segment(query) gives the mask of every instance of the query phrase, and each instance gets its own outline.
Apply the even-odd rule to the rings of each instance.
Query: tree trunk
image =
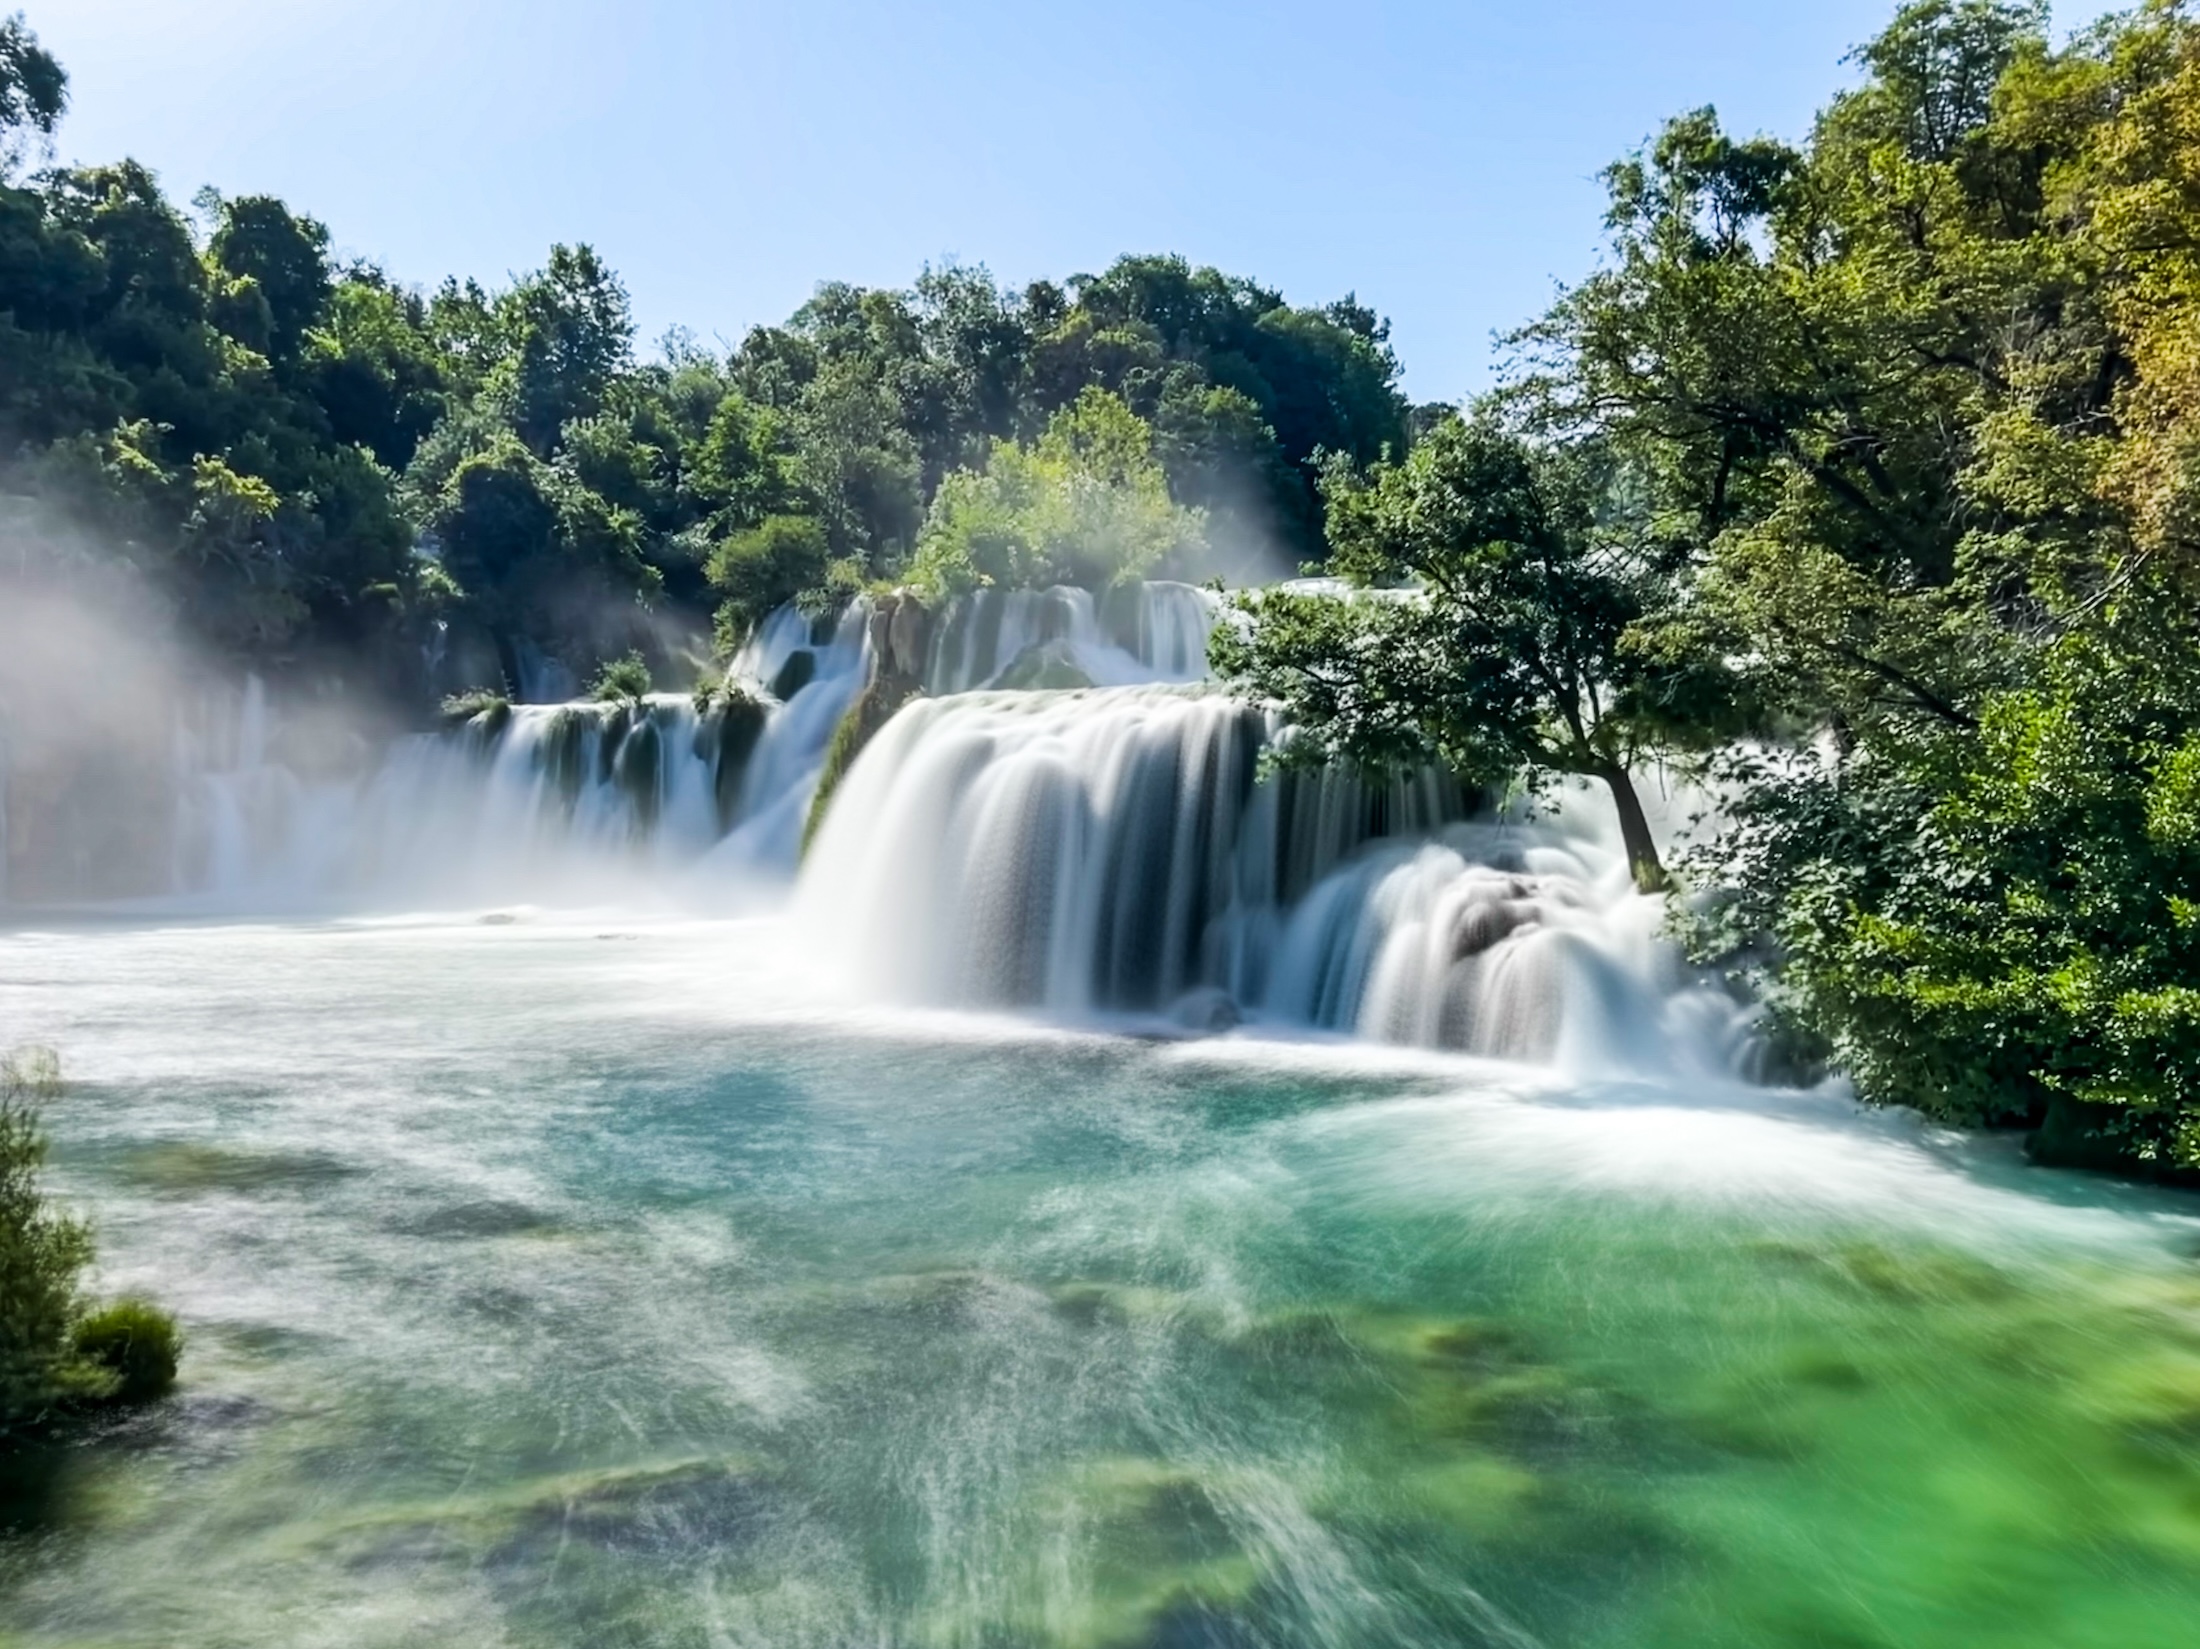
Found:
[[[1630,870],[1637,888],[1644,893],[1664,892],[1670,885],[1670,880],[1660,860],[1654,839],[1631,777],[1625,767],[1616,764],[1600,770],[1599,774],[1610,788],[1618,815]]]

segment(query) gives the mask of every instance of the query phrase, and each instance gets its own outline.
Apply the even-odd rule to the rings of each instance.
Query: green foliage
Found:
[[[1859,54],[1866,82],[1833,102],[1804,148],[1727,139],[1708,112],[1685,117],[1611,175],[1613,256],[1521,338],[1534,366],[1515,403],[1544,431],[1607,444],[1708,617],[1808,747],[1735,763],[1725,825],[1693,851],[1687,873],[1700,892],[1683,924],[1699,954],[1756,981],[1792,1047],[1848,1071],[1863,1094],[1971,1122],[2042,1122],[2044,1148],[2160,1171],[2200,1166],[2200,955],[2192,951],[2196,642],[2189,624],[2197,354],[2200,32],[2171,5],[2151,4],[2052,50],[2040,5],[1920,0]]]
[[[1037,444],[1028,448],[1007,441],[995,442],[984,471],[956,471],[943,480],[908,575],[912,585],[931,594],[952,594],[980,587],[1039,588],[1065,583],[1096,589],[1141,576],[1171,557],[1190,556],[1200,546],[1205,517],[1172,501],[1150,428],[1117,395],[1090,387],[1071,405],[1054,415]]]
[[[78,1280],[95,1252],[88,1226],[51,1208],[38,1180],[48,1149],[39,1110],[61,1092],[59,1063],[49,1050],[29,1049],[0,1058],[0,1435],[79,1404],[109,1401],[136,1402],[162,1394],[172,1385],[181,1344],[174,1322],[143,1302],[126,1302],[88,1316]]]
[[[58,61],[42,47],[20,13],[0,20],[0,184],[5,181],[32,147],[49,141],[67,104],[67,76]]]
[[[1732,824],[1696,852],[1697,869],[1725,890],[1687,928],[1703,956],[1754,973],[1769,992],[1783,1032],[1850,1072],[1864,1093],[1969,1123],[2036,1121],[2056,1105],[2080,1107],[2109,1154],[2162,1171],[2200,1166],[2200,989],[2200,682],[2191,659],[2157,672],[2099,638],[2070,638],[2043,659],[2036,684],[1985,699],[1977,732],[1898,752],[1868,749],[1837,770],[1816,763],[1748,774]],[[1759,933],[1777,941],[1770,955],[1748,949]]]
[[[77,1323],[72,1335],[72,1348],[77,1359],[106,1371],[113,1378],[112,1399],[124,1403],[143,1403],[163,1397],[173,1390],[184,1345],[183,1336],[171,1315],[140,1299],[124,1299],[89,1313]]]
[[[264,671],[325,657],[431,709],[413,661],[437,634],[493,644],[513,688],[524,656],[547,652],[581,673],[640,644],[663,667],[716,608],[734,638],[782,599],[819,607],[904,572],[927,522],[956,517],[997,450],[1059,464],[1045,433],[1101,391],[1156,432],[1125,488],[1057,500],[1033,558],[1055,564],[1045,575],[1104,578],[1190,541],[1163,503],[1207,511],[1252,562],[1278,542],[1294,560],[1322,553],[1312,483],[1323,451],[1366,461],[1404,444],[1404,410],[1383,323],[1355,302],[1298,310],[1259,285],[1165,258],[1123,259],[1100,276],[1006,291],[981,268],[930,268],[900,292],[827,283],[784,326],[760,328],[723,356],[676,333],[655,359],[638,360],[626,291],[588,245],[561,245],[502,289],[454,278],[422,294],[367,264],[332,264],[326,227],[273,197],[200,194],[204,242],[138,163],[59,170],[11,187],[12,163],[45,144],[66,104],[66,76],[18,19],[0,25],[0,441],[26,456],[13,484],[89,526],[104,555],[70,561],[68,576],[96,577],[95,560],[151,585],[212,650]],[[783,523],[800,520],[823,536],[823,563]]]
[[[1257,695],[1282,702],[1298,729],[1295,759],[1379,767],[1437,762],[1471,782],[1504,783],[1517,773],[1588,775],[1612,788],[1637,880],[1651,888],[1665,880],[1628,772],[1644,756],[1706,745],[1735,731],[1746,695],[1716,652],[1696,642],[1681,595],[1639,520],[1605,512],[1610,481],[1595,449],[1535,448],[1485,416],[1442,423],[1401,463],[1378,466],[1364,483],[1340,465],[1328,490],[1334,567],[1376,594],[1353,597],[1277,590],[1239,598],[1245,630],[1224,629],[1210,646],[1219,671]]]
[[[282,202],[267,196],[221,201],[218,222],[207,248],[208,264],[231,278],[221,289],[228,304],[250,306],[249,329],[227,324],[228,335],[251,343],[273,361],[293,363],[309,329],[322,319],[331,303],[336,285],[327,260],[328,230],[313,219],[295,217]]]
[[[744,712],[752,709],[761,711],[762,704],[746,684],[728,670],[706,665],[698,673],[690,694],[697,714],[702,717],[715,712]]]
[[[730,650],[773,610],[824,584],[831,568],[830,547],[825,530],[814,517],[775,515],[725,540],[712,552],[708,565],[709,582],[724,596],[718,619],[721,642]]]
[[[499,726],[509,717],[512,701],[504,694],[493,689],[475,688],[460,693],[448,695],[441,701],[440,710],[445,721],[456,723],[473,721],[477,718],[485,718],[488,725]]]
[[[603,702],[639,702],[653,690],[652,674],[647,662],[637,651],[618,659],[605,662],[590,686],[590,697]]]
[[[71,1352],[69,1337],[82,1309],[77,1280],[93,1253],[89,1228],[49,1207],[37,1179],[48,1149],[36,1108],[59,1092],[59,1066],[49,1051],[33,1050],[0,1058],[0,1432],[41,1415],[59,1403],[90,1393],[96,1387]]]
[[[1328,494],[1333,567],[1372,592],[1348,600],[1278,592],[1244,602],[1250,625],[1217,641],[1222,666],[1301,720],[1300,759],[1445,760],[1472,777],[1540,770],[1597,773],[1755,729],[1762,742],[1727,760],[1724,820],[1687,858],[1693,895],[1676,919],[1696,952],[1762,992],[1789,1055],[1845,1070],[1864,1095],[1971,1122],[2043,1123],[2041,1151],[2160,1172],[2200,1170],[2200,721],[2200,644],[2188,622],[2200,534],[2200,29],[2173,4],[2152,3],[2053,49],[2041,4],[1916,0],[1857,55],[1864,83],[1835,99],[1803,146],[1728,137],[1709,109],[1684,115],[1609,173],[1611,250],[1600,268],[1515,339],[1523,371],[1478,422],[1436,425],[1402,463],[1341,475]]]

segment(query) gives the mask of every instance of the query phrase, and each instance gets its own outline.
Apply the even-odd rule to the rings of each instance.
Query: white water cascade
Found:
[[[490,709],[451,729],[399,738],[380,756],[325,748],[342,733],[287,738],[259,680],[179,716],[172,763],[176,813],[169,890],[224,909],[323,903],[485,902],[603,896],[676,880],[681,898],[739,886],[762,896],[792,879],[828,742],[876,664],[868,603],[856,602],[826,633],[792,606],[775,613],[745,645],[728,674],[741,691],[702,707],[686,695],[654,694],[641,704],[523,702],[556,672],[532,650],[523,701]],[[931,628],[922,675],[927,693],[950,694],[1006,676],[1113,683],[1194,680],[1202,675],[1215,598],[1191,586],[1156,582],[1123,587],[1098,600],[1080,589],[974,594],[950,604]]]
[[[814,641],[810,621],[789,609],[765,624],[732,667],[739,691],[704,704],[686,695],[654,694],[641,701],[495,705],[450,730],[401,737],[365,773],[308,779],[269,753],[265,699],[256,680],[211,735],[185,736],[178,752],[177,891],[226,908],[335,900],[389,904],[609,896],[711,864],[721,882],[783,883],[791,873],[826,744],[869,669],[864,612],[851,609],[825,642]],[[782,681],[797,652],[810,662],[780,703],[761,684]]]
[[[978,591],[954,604],[932,634],[924,675],[926,691],[937,696],[967,692],[984,686],[1051,684],[1065,671],[1093,686],[1195,681],[1207,674],[1206,643],[1217,612],[1214,597],[1197,587],[1162,581],[1117,587],[1098,599],[1083,589],[1060,587],[1042,591]]]
[[[759,628],[715,697],[490,705],[462,724],[373,748],[350,729],[277,714],[259,683],[179,720],[173,755],[173,891],[205,909],[422,909],[643,898],[681,910],[777,902],[795,880],[796,923],[872,999],[958,1007],[1035,1009],[1058,1016],[1130,1015],[1203,1031],[1244,1023],[1522,1059],[1629,1068],[1732,1069],[1748,1045],[1744,1013],[1725,996],[1688,979],[1656,932],[1662,906],[1634,894],[1617,847],[1583,824],[1602,799],[1581,798],[1570,821],[1495,822],[1438,774],[1380,784],[1264,762],[1287,732],[1271,714],[1201,685],[1215,598],[1190,586],[1156,583],[1110,591],[979,592],[930,615],[858,602],[826,629],[789,607]],[[804,863],[804,838],[833,735],[873,677],[890,668],[915,696],[842,776]]]
[[[1200,1030],[1252,1021],[1535,1061],[1726,1070],[1744,1056],[1746,1016],[1727,996],[1689,981],[1655,932],[1662,906],[1636,894],[1615,846],[1562,824],[1470,822],[1469,800],[1436,774],[1374,788],[1341,773],[1262,772],[1261,753],[1284,732],[1262,711],[1208,691],[1149,687],[1052,693],[986,692],[917,702],[885,729],[846,779],[806,867],[798,906],[805,929],[823,935],[867,994],[932,1005],[1037,1007],[1056,1014],[1154,1014]]]

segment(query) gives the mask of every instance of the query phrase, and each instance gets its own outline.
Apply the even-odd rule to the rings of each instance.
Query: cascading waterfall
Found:
[[[979,693],[915,703],[885,730],[849,776],[809,860],[799,904],[806,926],[833,944],[867,992],[938,1005],[1041,1007],[1054,1013],[1158,1013],[1203,1030],[1242,1018],[1516,1059],[1726,1070],[1742,1056],[1745,1016],[1723,994],[1689,982],[1655,932],[1661,906],[1636,894],[1614,847],[1552,824],[1469,822],[1469,800],[1436,773],[1375,788],[1339,772],[1262,771],[1261,754],[1286,733],[1264,712],[1208,691],[1149,687],[1052,693]]]
[[[874,996],[928,1004],[1160,1016],[1202,1031],[1244,1021],[1516,1059],[1729,1070],[1747,1045],[1743,1015],[1724,995],[1690,983],[1656,933],[1660,904],[1635,896],[1614,846],[1576,827],[1475,820],[1474,800],[1433,772],[1381,784],[1266,761],[1290,734],[1271,714],[1200,685],[1217,604],[1207,591],[1158,581],[1109,591],[975,592],[929,617],[910,642],[883,642],[867,601],[824,628],[790,607],[758,628],[715,696],[490,706],[455,728],[398,739],[378,757],[356,736],[283,721],[258,682],[179,719],[173,751],[173,888],[231,909],[337,900],[391,906],[617,897],[649,889],[688,905],[722,890],[768,898],[795,877],[828,743],[873,672],[890,667],[923,692],[880,731],[835,790],[795,895],[800,920]]]
[[[1682,1074],[1730,1073],[1747,1067],[1755,1052],[1748,1013],[1727,994],[1691,979],[1659,932],[1664,906],[1634,890],[1622,850],[1593,834],[1568,833],[1561,822],[1453,824],[1432,841],[1382,844],[1326,880],[1292,912],[1282,934],[1263,1007],[1276,1018],[1390,1043],[1460,1049],[1497,1058]]]
[[[821,642],[808,619],[790,609],[772,617],[733,663],[730,688],[704,703],[685,695],[652,695],[642,701],[497,705],[446,731],[400,738],[368,773],[309,780],[270,755],[265,695],[254,679],[227,714],[178,736],[177,889],[228,903],[368,895],[391,899],[499,900],[616,891],[636,878],[711,864],[722,880],[784,881],[792,872],[825,745],[869,668],[863,611],[851,610]]]
[[[1162,681],[1190,682],[1206,675],[1206,643],[1216,612],[1214,597],[1195,587],[1161,580],[1116,587],[1097,599],[1089,591],[1065,586],[1041,591],[980,590],[956,602],[933,632],[924,674],[926,692],[940,697],[991,685],[1028,686],[1062,685],[1065,672],[1081,685],[1116,686]]]
[[[177,807],[172,888],[226,903],[342,896],[495,900],[614,890],[637,870],[771,884],[791,879],[828,741],[872,668],[867,603],[854,604],[821,639],[816,622],[790,606],[772,615],[741,650],[728,673],[738,690],[700,708],[686,696],[654,695],[642,705],[523,702],[558,672],[530,647],[524,701],[484,711],[457,728],[400,739],[368,770],[302,777],[294,753],[271,750],[271,707],[258,679],[179,722],[173,764]],[[1098,601],[1086,591],[979,592],[952,603],[934,630],[924,671],[928,693],[948,694],[1016,672],[1114,683],[1199,678],[1215,600],[1192,586],[1156,582],[1119,588]]]

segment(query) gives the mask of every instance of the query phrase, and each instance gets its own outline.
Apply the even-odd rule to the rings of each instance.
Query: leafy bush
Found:
[[[445,721],[456,723],[472,721],[478,716],[487,716],[492,724],[500,723],[508,717],[511,709],[510,700],[505,694],[491,689],[477,688],[444,697],[440,708]]]
[[[58,1063],[49,1051],[34,1050],[0,1060],[0,1429],[33,1417],[67,1399],[97,1389],[70,1349],[70,1334],[81,1312],[77,1277],[94,1256],[91,1234],[83,1223],[56,1212],[47,1203],[37,1180],[48,1150],[36,1106],[59,1091]]]
[[[1684,920],[1698,956],[1757,975],[1788,1043],[1849,1071],[1862,1095],[1967,1123],[2045,1125],[2039,1142],[2061,1159],[2180,1175],[2200,1170],[2200,923],[2200,689],[2193,667],[2144,670],[2130,653],[2072,640],[2052,652],[2035,683],[1989,697],[1975,729],[1864,752],[1836,766],[1808,762],[1746,773],[1723,831],[1695,851],[1691,878],[1720,891]]]
[[[124,1299],[91,1313],[77,1324],[71,1340],[76,1357],[107,1371],[115,1380],[113,1399],[126,1403],[146,1402],[165,1395],[174,1386],[184,1340],[173,1318],[144,1300]]]
[[[651,670],[639,652],[630,652],[622,658],[608,662],[602,667],[591,687],[591,696],[599,702],[635,702],[645,697],[651,692],[653,684]]]
[[[78,1281],[95,1252],[88,1226],[51,1208],[37,1179],[48,1149],[37,1108],[60,1092],[59,1062],[49,1050],[29,1050],[0,1060],[0,1434],[75,1405],[110,1401],[133,1402],[160,1395],[172,1385],[181,1342],[173,1321],[144,1302],[126,1302],[88,1317]]]
[[[1055,414],[1035,448],[996,441],[984,471],[956,471],[941,482],[910,570],[910,583],[930,595],[948,595],[979,587],[1038,588],[1067,583],[1095,589],[1144,574],[1171,557],[1187,554],[1204,540],[1205,514],[1173,503],[1150,427],[1115,394],[1088,387],[1072,405]]]
[[[720,642],[729,651],[775,609],[826,585],[833,563],[825,530],[815,518],[797,515],[775,515],[722,541],[712,554],[706,570],[711,583],[725,597],[717,618]]]

